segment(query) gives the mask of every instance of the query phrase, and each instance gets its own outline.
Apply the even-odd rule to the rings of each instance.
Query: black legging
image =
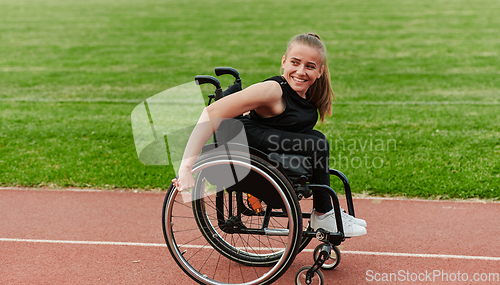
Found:
[[[320,184],[330,186],[329,163],[329,143],[325,136],[320,132],[316,130],[311,130],[302,133],[298,133],[268,129],[270,130],[260,131],[257,138],[253,139],[249,137],[249,145],[267,153],[288,154],[296,154],[308,157],[312,165],[312,172],[311,183]],[[326,193],[321,191],[313,190],[313,206],[317,212],[324,213],[328,212],[333,208],[330,196]]]

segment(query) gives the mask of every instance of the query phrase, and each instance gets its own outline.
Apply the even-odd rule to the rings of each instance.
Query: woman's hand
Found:
[[[178,191],[182,191],[187,190],[193,187],[194,187],[194,179],[191,172],[191,169],[182,167],[179,171],[179,174],[178,178],[173,178],[172,182]]]

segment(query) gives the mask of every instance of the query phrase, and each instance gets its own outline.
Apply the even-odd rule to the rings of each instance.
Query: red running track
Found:
[[[161,215],[164,193],[93,191],[61,191],[0,188],[0,284],[194,284],[177,266],[164,245],[161,223]],[[348,239],[341,245],[342,257],[340,265],[333,271],[322,270],[326,284],[397,284],[402,283],[425,284],[458,283],[465,284],[500,284],[500,222],[500,203],[407,200],[367,198],[354,200],[356,215],[367,220],[369,233],[365,236]],[[319,243],[314,240],[306,251],[299,254],[290,268],[275,284],[293,284],[293,278],[300,267],[313,265],[311,250]]]

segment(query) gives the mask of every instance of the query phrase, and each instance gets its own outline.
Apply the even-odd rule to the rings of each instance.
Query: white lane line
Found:
[[[342,250],[341,252],[344,254],[367,255],[378,256],[401,257],[433,258],[448,259],[482,260],[489,261],[500,261],[500,257],[476,256],[457,255],[435,254],[423,254],[405,253],[383,252],[357,251],[348,251]],[[83,241],[61,240],[24,239],[8,238],[0,238],[0,242],[16,242],[39,243],[67,244],[86,245],[102,245],[125,246],[161,247],[166,247],[166,244],[148,243],[124,242],[93,241]],[[183,245],[180,247],[189,248],[209,248],[208,246],[196,245]],[[313,249],[304,249],[303,252],[313,252]],[[274,250],[279,250],[279,248],[274,248]]]
[[[494,261],[500,261],[500,257],[475,256],[457,255],[433,254],[421,254],[403,253],[381,252],[356,251],[355,251],[340,251],[346,254],[369,255],[381,256],[400,257],[409,257],[430,258],[453,259],[481,260]]]
[[[38,243],[42,243],[65,244],[89,245],[103,245],[126,246],[135,246],[156,247],[166,247],[166,244],[147,243],[125,242],[119,242],[97,241],[84,241],[62,240],[53,240],[31,239],[27,239],[5,238],[0,238],[0,242],[4,241],[5,242],[17,242]]]

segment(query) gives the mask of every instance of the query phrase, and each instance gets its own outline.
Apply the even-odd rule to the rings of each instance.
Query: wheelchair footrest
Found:
[[[328,242],[335,246],[340,245],[345,239],[343,233],[339,232],[329,232],[322,229],[319,229],[316,233],[315,235],[318,240],[324,242]]]

